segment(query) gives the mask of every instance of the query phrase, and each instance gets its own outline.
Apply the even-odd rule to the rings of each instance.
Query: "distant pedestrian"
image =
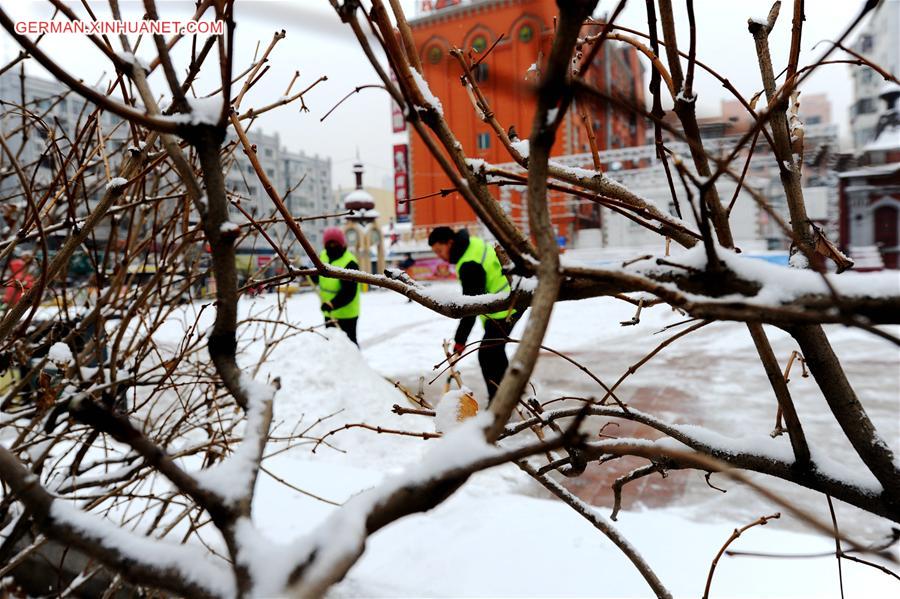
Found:
[[[466,228],[455,232],[448,227],[441,226],[432,230],[427,241],[438,257],[456,265],[456,274],[462,286],[463,295],[471,296],[504,292],[510,288],[509,282],[503,273],[501,264],[492,245],[479,237],[470,236]],[[485,332],[478,350],[478,357],[490,400],[495,394],[508,366],[508,361],[505,351],[507,340],[521,314],[514,309],[508,309],[480,316]],[[475,321],[474,315],[461,318],[455,335],[454,354],[461,355]]]
[[[345,332],[351,341],[358,346],[356,332],[358,319],[360,312],[360,291],[358,283],[334,278],[313,276],[313,281],[318,284],[322,312],[326,322],[326,327],[338,327]],[[346,238],[342,230],[336,227],[329,227],[324,232],[323,239],[325,248],[321,252],[319,258],[325,263],[335,267],[353,270],[359,270],[357,259],[347,248]]]

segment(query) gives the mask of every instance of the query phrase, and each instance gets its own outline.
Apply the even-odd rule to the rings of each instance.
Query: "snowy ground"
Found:
[[[372,536],[365,556],[332,592],[335,597],[406,596],[571,596],[644,597],[652,594],[640,576],[601,534],[565,506],[550,499],[513,466],[479,474],[449,500],[428,514],[410,517]],[[304,428],[325,415],[336,414],[313,429],[318,435],[346,424],[359,422],[414,431],[434,431],[429,418],[391,415],[391,405],[406,401],[385,377],[415,388],[420,377],[434,378],[433,366],[442,360],[441,340],[452,336],[456,324],[390,292],[372,291],[363,297],[359,352],[340,334],[303,333],[279,344],[261,375],[281,376],[282,386],[275,403],[276,433]],[[621,387],[620,396],[629,404],[676,422],[698,421],[724,435],[767,437],[774,420],[775,405],[745,326],[716,323],[665,350]],[[625,490],[626,508],[619,516],[619,525],[677,596],[701,596],[712,557],[734,528],[779,510],[743,488],[713,479],[729,493],[711,490],[698,473],[674,473],[668,478]],[[275,444],[265,467],[279,479],[337,503],[418,461],[433,441],[385,435],[353,428],[329,438],[334,447],[299,445],[285,452]],[[669,334],[652,333],[683,318],[662,307],[644,311],[638,327],[619,327],[618,322],[632,318],[634,307],[607,299],[557,305],[545,344],[580,361],[608,384]],[[839,597],[834,556],[816,559],[722,558],[712,588],[712,597]],[[900,450],[900,358],[896,347],[864,333],[835,327],[828,334],[877,427],[896,450]],[[268,475],[260,478],[254,516],[260,529],[278,543],[313,529],[335,508],[302,494]],[[828,457],[853,469],[857,459],[831,423],[828,410],[811,379],[803,379],[796,370],[789,383],[809,437],[820,440]],[[788,513],[766,526],[752,529],[733,544],[732,549],[792,553],[832,551],[833,539],[811,535]],[[542,356],[533,382],[541,400],[570,394],[596,395],[601,391],[583,372],[548,353]],[[900,583],[881,572],[844,562],[846,597],[900,597]],[[878,541],[890,528],[883,522],[838,504],[841,528],[867,541]],[[288,300],[287,313],[293,323],[308,327],[321,322],[316,295],[305,293]],[[824,498],[764,478],[764,482],[824,517],[828,514]],[[609,506],[608,482],[597,476],[571,488],[597,505]],[[474,354],[461,366],[465,382],[483,396],[484,388]],[[794,348],[786,334],[769,331],[782,365]],[[242,312],[262,313],[275,303],[273,294],[242,303]],[[438,397],[445,381],[441,378],[427,388],[428,397]],[[477,324],[471,341],[481,334]]]

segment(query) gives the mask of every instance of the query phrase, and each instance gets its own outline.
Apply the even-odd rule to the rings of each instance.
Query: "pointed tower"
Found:
[[[352,166],[356,181],[356,188],[344,197],[344,205],[345,209],[354,211],[354,214],[348,216],[346,219],[360,221],[360,220],[371,221],[378,216],[374,210],[375,202],[373,196],[363,189],[363,179],[364,167],[357,153],[357,159]]]

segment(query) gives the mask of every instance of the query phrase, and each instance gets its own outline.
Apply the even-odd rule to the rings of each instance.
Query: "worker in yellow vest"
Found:
[[[318,284],[318,290],[321,302],[320,307],[326,322],[326,327],[338,327],[345,332],[351,341],[358,346],[356,334],[357,323],[360,312],[360,291],[358,283],[329,277],[314,277],[313,281]],[[339,227],[328,227],[323,234],[324,247],[319,256],[323,263],[339,268],[359,270],[357,259],[347,248],[346,237]]]
[[[455,265],[457,277],[462,285],[463,294],[470,296],[505,292],[510,288],[509,282],[502,271],[502,267],[493,245],[478,237],[470,236],[466,228],[455,232],[449,227],[442,226],[432,229],[427,242],[438,257]],[[513,308],[479,316],[484,327],[484,335],[478,350],[478,359],[487,388],[489,399],[493,399],[508,366],[508,361],[505,350],[507,340],[521,314]],[[467,340],[475,321],[475,316],[461,318],[455,335],[454,353],[459,356],[464,350]]]

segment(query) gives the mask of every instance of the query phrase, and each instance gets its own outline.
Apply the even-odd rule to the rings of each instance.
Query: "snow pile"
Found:
[[[651,597],[653,593],[632,565],[610,541],[574,511],[557,501],[505,494],[473,500],[456,496],[429,513],[406,518],[369,539],[363,559],[328,596],[336,597],[448,596],[453,597]],[[766,559],[723,556],[717,566],[711,589],[712,597],[838,597],[838,575],[834,557],[826,553],[834,548],[834,539],[785,532],[780,520],[748,531],[731,545],[731,550],[788,553],[826,552],[822,559]],[[616,525],[637,548],[676,597],[701,597],[710,563],[737,523],[690,522],[676,508],[635,513],[622,512]],[[843,575],[848,597],[895,597],[897,581],[869,567],[843,561]]]
[[[447,432],[459,426],[462,422],[476,414],[479,410],[479,406],[471,389],[464,386],[460,389],[449,391],[442,396],[435,407],[435,429],[439,432]]]
[[[789,263],[790,267],[797,269],[805,269],[809,267],[809,262],[805,255],[798,251],[789,257]]]
[[[431,423],[421,418],[401,417],[390,412],[394,404],[409,405],[402,393],[368,365],[355,345],[338,329],[327,329],[321,332],[302,334],[289,339],[279,345],[267,370],[271,376],[281,378],[282,388],[275,403],[275,419],[273,423],[293,430],[299,421],[311,424],[320,417],[324,419],[309,432],[313,436],[320,436],[349,424],[365,424],[397,430],[431,431]],[[327,438],[328,445],[322,444],[316,450],[316,455],[328,459],[336,457],[333,447],[342,450],[359,446],[366,449],[344,455],[342,461],[371,465],[374,460],[398,466],[415,458],[422,449],[421,439],[394,436],[353,427]]]
[[[66,365],[71,363],[75,360],[69,346],[62,342],[55,342],[50,348],[47,356],[49,360],[59,365]]]

